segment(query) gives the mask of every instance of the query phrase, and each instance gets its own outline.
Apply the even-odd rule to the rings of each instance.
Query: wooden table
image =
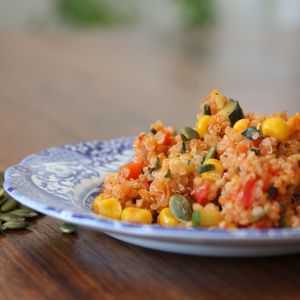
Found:
[[[155,34],[130,31],[97,31],[90,33],[61,32],[0,34],[0,121],[1,129],[0,166],[3,170],[31,153],[56,145],[86,140],[110,138],[135,134],[148,128],[149,124],[158,118],[175,126],[194,123],[200,100],[214,87],[220,88],[225,94],[239,99],[249,110],[274,111],[287,108],[291,111],[299,109],[300,79],[300,41],[297,33],[271,32],[265,31],[255,35],[245,34],[241,36],[227,32],[211,31],[188,34],[182,33]],[[272,258],[235,259],[194,257],[165,253],[136,247],[113,239],[101,233],[79,228],[77,235],[64,235],[58,229],[60,222],[48,217],[41,217],[30,230],[1,235],[0,274],[0,299],[300,299],[300,255]]]

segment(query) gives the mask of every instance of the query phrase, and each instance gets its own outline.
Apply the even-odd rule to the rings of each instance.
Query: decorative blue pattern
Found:
[[[135,225],[99,217],[91,212],[90,205],[106,173],[117,171],[118,167],[130,161],[133,157],[132,145],[133,137],[99,142],[100,141],[84,142],[78,144],[52,148],[30,156],[17,165],[10,167],[5,174],[5,189],[15,198],[22,203],[44,214],[72,223],[90,227],[107,232],[141,237],[145,237],[182,242],[198,243],[205,240],[216,241],[258,241],[262,242],[287,240],[300,243],[300,229],[275,229],[263,230],[247,229],[237,230],[203,229],[199,228],[194,229],[163,228],[156,225]]]

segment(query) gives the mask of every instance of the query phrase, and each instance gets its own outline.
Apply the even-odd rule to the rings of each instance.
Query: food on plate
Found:
[[[289,117],[285,112],[266,116],[255,113],[245,113],[238,102],[223,95],[217,90],[213,90],[203,101],[194,127],[183,127],[177,132],[171,127],[165,127],[160,120],[151,125],[150,131],[140,133],[134,143],[135,157],[133,161],[121,167],[117,174],[107,174],[99,196],[93,201],[93,211],[102,216],[128,222],[143,224],[159,224],[163,226],[192,227],[215,227],[231,229],[238,228],[265,228],[296,227],[300,226],[300,113]]]

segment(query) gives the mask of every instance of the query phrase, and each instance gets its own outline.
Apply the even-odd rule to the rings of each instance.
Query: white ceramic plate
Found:
[[[140,246],[159,250],[187,254],[211,256],[232,256],[236,257],[255,256],[264,256],[290,254],[300,252],[300,228],[294,229],[247,229],[229,230],[194,228],[189,229],[167,228],[156,225],[138,225],[102,218],[92,213],[91,204],[106,173],[117,171],[118,167],[130,161],[133,157],[132,144],[133,138],[122,138],[113,140],[85,142],[73,145],[67,145],[46,150],[28,157],[18,164],[9,168],[6,172],[4,186],[8,193],[23,204],[37,211],[58,219],[102,231],[117,239]]]

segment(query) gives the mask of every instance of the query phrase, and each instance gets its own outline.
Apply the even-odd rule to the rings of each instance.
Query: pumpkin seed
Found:
[[[204,107],[204,115],[211,115],[211,109],[209,105],[207,104],[205,104]]]
[[[199,139],[200,138],[198,132],[192,128],[190,127],[184,127],[182,128],[181,129],[181,136],[183,136],[187,141],[195,139]]]
[[[5,188],[0,188],[0,198],[4,196],[5,196],[6,192],[4,189]]]
[[[77,226],[73,224],[69,223],[64,223],[60,225],[60,230],[64,233],[68,234],[76,232]]]
[[[192,225],[193,227],[197,227],[200,226],[200,222],[201,218],[200,212],[201,211],[197,210],[193,212],[192,215]]]
[[[27,208],[21,208],[17,209],[10,211],[10,214],[12,214],[16,216],[28,218],[33,218],[39,215],[38,214],[38,213]]]
[[[216,169],[214,165],[210,164],[205,164],[201,166],[198,170],[199,173],[201,174],[206,172],[211,171]]]
[[[177,194],[171,197],[169,204],[170,209],[174,217],[178,220],[182,222],[186,222],[190,220],[191,219],[192,211],[192,207],[190,203],[187,198],[181,195]]]
[[[27,222],[23,221],[7,221],[9,222],[5,222],[2,226],[2,230],[11,229],[25,229],[29,224]]]
[[[7,212],[12,210],[18,207],[19,203],[15,200],[13,198],[9,198],[3,205],[2,203],[1,210],[3,212]]]
[[[3,196],[0,200],[0,206],[5,203],[8,199],[5,195],[4,198]]]
[[[5,222],[12,221],[25,221],[25,219],[26,218],[22,217],[8,213],[4,213],[6,214],[0,214],[0,220]]]
[[[216,153],[216,148],[215,146],[211,146],[210,149],[209,149],[204,161],[204,164],[208,159],[215,158],[216,158],[217,152]]]

